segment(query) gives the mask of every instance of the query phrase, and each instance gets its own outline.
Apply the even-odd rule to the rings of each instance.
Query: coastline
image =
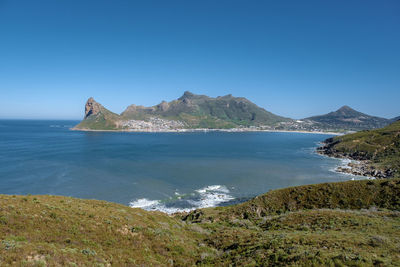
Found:
[[[379,178],[361,171],[365,170],[365,166],[367,166],[368,162],[364,161],[356,160],[351,158],[345,157],[336,157],[328,155],[327,155],[316,150],[315,153],[319,155],[319,156],[337,159],[341,160],[341,164],[333,169],[331,170],[334,172],[345,174],[351,176],[361,176],[366,178],[364,179],[376,179]],[[354,177],[350,179],[354,181]]]
[[[309,131],[293,130],[295,131],[287,130],[266,130],[246,128],[219,129],[208,129],[204,128],[190,129],[182,129],[160,130],[136,130],[132,129],[110,130],[84,129],[78,129],[73,127],[68,130],[74,131],[93,132],[113,132],[136,133],[183,133],[206,132],[230,132],[234,133],[243,132],[268,132],[291,133],[301,133],[312,134],[335,135],[342,135],[345,133],[333,132],[313,131]]]
[[[332,158],[349,160],[349,163],[337,167],[334,171],[341,173],[358,176],[363,176],[369,179],[381,179],[388,178],[386,171],[378,169],[372,165],[370,161],[366,159],[357,159],[353,158],[349,155],[346,155],[333,151],[330,142],[326,140],[320,144],[322,145],[316,148],[316,153],[320,155]]]

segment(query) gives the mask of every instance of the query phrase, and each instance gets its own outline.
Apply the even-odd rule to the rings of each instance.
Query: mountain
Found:
[[[215,98],[204,95],[197,95],[187,91],[181,97],[170,102],[163,101],[158,105],[147,107],[136,105],[130,105],[120,114],[113,113],[90,97],[85,106],[85,115],[83,121],[73,128],[77,130],[108,130],[131,131],[178,131],[186,129],[216,129],[249,128],[261,130],[324,131],[344,132],[378,128],[384,127],[397,118],[391,120],[372,116],[357,111],[345,105],[336,111],[323,115],[306,118],[302,120],[295,120],[276,115],[260,107],[243,97],[235,97],[231,95],[221,96]]]
[[[87,101],[85,107],[85,113],[84,120],[79,123],[74,129],[78,129],[85,130],[89,129],[94,130],[114,130],[119,128],[120,117],[121,116],[117,114],[110,111],[97,102],[91,97]]]
[[[200,209],[188,213],[169,215],[159,212],[147,211],[104,201],[45,195],[0,195],[1,210],[0,215],[0,266],[7,266],[376,266],[400,266],[399,240],[400,184],[400,179],[352,181],[300,186],[274,190],[241,204],[223,207]]]
[[[185,122],[189,128],[230,128],[240,126],[247,126],[270,125],[284,121],[291,121],[289,119],[278,116],[259,107],[245,98],[239,97],[234,97],[230,95],[214,98],[203,95],[196,95],[187,91],[181,97],[168,103],[164,101],[157,105],[152,107],[144,107],[132,105],[127,108],[121,115],[125,118],[132,119],[142,119],[151,116],[158,116],[166,118],[175,119]]]
[[[395,122],[400,120],[400,116],[390,119],[391,122]]]
[[[157,105],[149,107],[131,105],[123,112],[119,115],[108,110],[91,98],[86,102],[84,120],[74,128],[83,130],[87,129],[122,130],[126,129],[159,130],[188,129],[205,128],[226,129],[239,127],[260,126],[273,126],[279,123],[293,121],[290,119],[278,116],[260,107],[243,97],[234,97],[231,95],[222,96],[214,98],[203,95],[197,95],[190,92],[186,91],[181,97],[170,102],[163,101]]]
[[[364,173],[369,176],[384,177],[400,177],[400,121],[397,121],[381,129],[367,130],[361,131],[356,133],[333,137],[325,140],[324,145],[318,150],[323,154],[330,156],[342,158],[348,158],[360,161],[367,161],[368,164],[362,166]]]
[[[383,118],[371,116],[357,111],[353,109],[348,106],[344,106],[337,110],[324,115],[310,117],[303,120],[306,121],[310,121],[316,124],[320,127],[326,129],[335,129],[354,130],[354,131],[384,127],[390,123],[390,120]]]

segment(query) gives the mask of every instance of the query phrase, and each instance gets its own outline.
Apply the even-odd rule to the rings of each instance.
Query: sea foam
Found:
[[[133,208],[141,208],[145,210],[156,210],[164,212],[170,214],[178,212],[186,212],[200,208],[213,207],[225,202],[230,201],[235,198],[229,195],[230,191],[226,186],[222,185],[212,185],[196,190],[190,194],[181,195],[175,191],[175,198],[172,198],[164,200],[151,200],[146,198],[142,198],[134,200],[128,205]]]

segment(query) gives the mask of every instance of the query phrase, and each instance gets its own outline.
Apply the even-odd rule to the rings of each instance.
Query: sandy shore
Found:
[[[84,129],[70,128],[70,130],[75,131],[98,132],[116,132],[139,133],[182,133],[205,132],[234,132],[232,133],[241,132],[269,132],[292,133],[300,133],[313,134],[336,135],[341,135],[344,133],[333,132],[311,131],[301,131],[279,130],[263,130],[247,128],[220,129],[184,129],[162,130],[135,130],[131,129],[121,130],[102,130],[88,129]]]

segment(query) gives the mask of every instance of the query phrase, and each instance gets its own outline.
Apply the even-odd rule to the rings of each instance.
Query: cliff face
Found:
[[[84,119],[85,119],[92,115],[97,115],[101,110],[103,108],[102,105],[95,101],[93,97],[90,97],[87,101],[85,105],[85,114]]]

